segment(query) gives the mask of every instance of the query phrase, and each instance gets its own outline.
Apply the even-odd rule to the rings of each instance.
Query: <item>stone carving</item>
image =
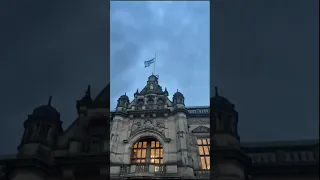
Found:
[[[144,122],[144,128],[152,128],[153,126],[152,120],[151,120],[148,116]]]
[[[161,128],[165,128],[165,127],[164,123],[160,122],[157,122],[156,125],[156,127]]]
[[[132,133],[133,132],[140,128],[141,127],[141,123],[139,122],[137,122],[133,124],[131,128]]]
[[[157,102],[158,104],[159,105],[163,105],[164,103],[164,101],[161,97],[160,100],[159,98]]]
[[[188,157],[192,157],[192,156],[191,152],[188,152]]]
[[[114,142],[117,140],[118,134],[111,134],[111,141]]]
[[[159,132],[164,135],[165,133],[164,134],[165,127],[164,123],[160,122],[157,122],[155,125],[152,120],[152,118],[151,120],[148,116],[143,123],[142,125],[141,122],[137,122],[132,125],[131,128],[130,136],[136,132],[142,129],[146,129],[155,130]]]
[[[190,137],[189,135],[189,142],[191,148],[193,145],[193,137]]]
[[[118,135],[117,133],[114,141],[117,141],[118,137]]]
[[[193,130],[192,129],[192,133],[210,133],[210,128],[204,126],[200,126],[198,127]]]
[[[162,133],[164,134],[165,127],[164,123],[160,122],[157,122],[156,124],[156,128],[158,128],[161,132]]]
[[[153,109],[153,106],[149,104],[149,105],[146,106],[146,109]]]
[[[193,119],[192,117],[192,119],[188,119],[188,124],[205,124],[210,123],[210,122],[209,118],[205,118],[201,119],[197,118]]]
[[[144,104],[144,99],[141,98],[137,100],[137,105],[139,106],[143,106]]]
[[[120,156],[118,159],[120,163],[123,163],[123,157]]]
[[[183,131],[179,131],[178,133],[177,131],[177,135],[179,139],[184,137],[184,132]]]

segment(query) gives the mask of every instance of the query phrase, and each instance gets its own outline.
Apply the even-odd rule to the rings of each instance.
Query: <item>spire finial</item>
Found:
[[[52,95],[51,97],[50,95],[48,102],[48,106],[51,106]]]
[[[219,96],[218,93],[218,88],[219,87],[215,86],[215,96]]]
[[[125,94],[126,96],[126,91]]]
[[[177,91],[178,93],[178,88]]]
[[[91,87],[92,86],[88,85],[86,93],[87,96],[90,96],[91,94],[91,90],[90,92]]]

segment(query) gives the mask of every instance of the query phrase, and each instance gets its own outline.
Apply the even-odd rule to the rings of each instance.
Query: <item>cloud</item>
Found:
[[[118,97],[126,92],[132,97],[137,88],[141,89],[145,86],[147,79],[151,74],[153,67],[148,68],[144,68],[143,61],[147,60],[156,54],[156,74],[159,74],[160,85],[168,88],[169,93],[173,94],[178,89],[186,96],[186,104],[190,106],[199,105],[209,105],[209,2],[111,2],[111,12],[110,16],[111,22],[111,101],[111,108],[115,108]]]

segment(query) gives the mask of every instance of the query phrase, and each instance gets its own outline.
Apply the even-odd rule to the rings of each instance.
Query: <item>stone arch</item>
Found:
[[[167,139],[165,136],[158,132],[154,130],[150,130],[148,131],[139,131],[133,135],[128,139],[129,146],[130,150],[134,144],[135,143],[140,140],[144,138],[153,138],[159,141],[162,145],[163,147],[166,142],[170,141],[170,139]],[[165,149],[163,149],[164,151],[165,153]]]
[[[127,146],[126,146],[128,150],[128,162],[130,162],[130,158],[132,153],[133,147],[135,143],[145,138],[149,138],[154,139],[160,142],[161,146],[162,144],[163,153],[164,155],[167,151],[167,148],[166,143],[168,143],[172,140],[168,138],[167,138],[162,134],[159,132],[155,130],[149,129],[148,130],[144,129],[146,130],[141,130],[135,133],[131,136],[130,137],[127,141]],[[163,156],[163,159],[166,160],[166,158],[167,157]]]

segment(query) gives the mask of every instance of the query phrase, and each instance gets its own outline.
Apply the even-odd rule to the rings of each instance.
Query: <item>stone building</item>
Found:
[[[25,131],[18,149],[18,154],[13,157],[8,157],[0,159],[0,165],[2,165],[3,179],[18,180],[37,180],[110,179],[201,179],[240,180],[250,179],[259,180],[275,179],[282,180],[311,180],[319,178],[319,140],[311,140],[292,142],[248,143],[240,143],[240,137],[237,130],[238,114],[233,104],[217,93],[211,100],[210,116],[208,106],[198,107],[191,107],[185,106],[183,94],[177,90],[174,94],[172,100],[168,98],[169,92],[158,84],[158,77],[151,75],[143,89],[134,93],[134,99],[130,101],[128,95],[122,95],[118,100],[116,111],[109,113],[109,89],[108,85],[95,99],[91,98],[89,87],[84,97],[77,102],[78,117],[67,129],[63,130],[59,112],[51,106],[50,99],[48,105],[37,107],[24,123]]]

